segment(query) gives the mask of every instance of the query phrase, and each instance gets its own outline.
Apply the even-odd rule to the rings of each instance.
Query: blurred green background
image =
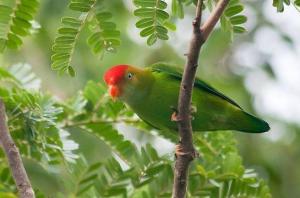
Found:
[[[271,129],[269,133],[254,135],[236,133],[240,152],[247,167],[254,168],[269,184],[274,198],[288,198],[300,196],[300,151],[299,147],[300,133],[300,66],[299,62],[300,52],[300,24],[298,19],[300,15],[293,7],[287,7],[284,13],[276,13],[271,1],[252,0],[246,2],[245,14],[249,17],[246,26],[248,32],[241,35],[235,35],[233,39],[226,33],[220,30],[216,30],[202,49],[200,60],[200,65],[197,75],[239,103],[244,109],[262,117],[270,123]],[[124,30],[121,35],[122,45],[115,54],[106,54],[102,57],[95,56],[86,44],[87,29],[80,36],[80,40],[77,44],[75,54],[72,63],[78,74],[75,78],[64,76],[59,76],[50,68],[51,46],[55,38],[60,19],[65,14],[68,1],[64,0],[43,0],[36,20],[42,28],[34,35],[26,38],[19,52],[9,51],[0,56],[0,62],[4,67],[16,63],[23,62],[31,64],[35,73],[42,79],[42,90],[55,95],[62,100],[82,89],[88,80],[102,81],[103,72],[112,65],[123,63],[139,66],[143,66],[160,61],[169,62],[183,66],[191,32],[190,25],[193,15],[193,8],[187,8],[185,19],[173,21],[177,24],[177,31],[170,34],[170,40],[156,43],[153,47],[148,47],[145,40],[138,35],[140,31],[135,28],[136,18],[130,14],[134,8],[130,0],[118,1],[105,1],[113,14],[113,19],[120,30]],[[105,153],[93,138],[88,135],[79,138],[79,132],[73,135],[79,142],[84,152],[91,156],[90,159],[98,159],[100,150]],[[162,140],[149,140],[147,134],[135,133],[128,135],[141,144],[153,141],[153,145],[159,148]],[[173,145],[166,144],[160,149],[163,154],[173,150]]]

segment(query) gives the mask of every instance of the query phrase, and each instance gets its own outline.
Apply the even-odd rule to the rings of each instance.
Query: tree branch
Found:
[[[208,19],[200,29],[202,12],[202,8],[203,0],[198,0],[196,11],[196,16],[193,22],[193,33],[190,45],[186,63],[183,75],[179,92],[178,105],[178,112],[175,119],[178,123],[178,128],[179,132],[180,140],[177,146],[176,159],[174,173],[174,180],[172,198],[184,198],[186,193],[188,174],[188,170],[190,162],[195,158],[196,154],[193,144],[193,135],[192,130],[190,105],[192,100],[192,91],[195,79],[195,76],[198,64],[199,53],[202,46],[208,37],[221,16],[226,6],[230,0],[219,0],[215,8]]]
[[[219,0],[215,8],[212,12],[208,19],[206,21],[201,27],[202,36],[204,40],[207,40],[208,37],[212,31],[224,11],[230,0]]]
[[[69,122],[67,121],[64,125],[60,126],[64,128],[68,127],[79,126],[91,124],[105,124],[105,123],[109,124],[120,123],[125,123],[127,124],[138,123],[142,121],[139,119],[126,118],[112,119],[99,119],[93,118],[95,119],[86,120],[75,122]]]
[[[3,148],[7,157],[11,171],[17,187],[19,194],[20,198],[31,198],[35,197],[34,192],[32,188],[26,172],[21,159],[18,149],[15,144],[8,130],[6,119],[5,108],[3,101],[0,98],[0,141]]]
[[[193,33],[190,45],[184,72],[180,87],[178,105],[178,112],[177,116],[180,139],[178,147],[184,153],[180,155],[176,154],[176,158],[174,174],[174,180],[172,198],[184,198],[186,193],[187,182],[188,176],[188,168],[191,161],[193,160],[195,151],[193,145],[192,128],[190,116],[190,107],[192,96],[192,90],[195,78],[198,60],[200,49],[204,41],[202,38],[200,28],[202,12],[202,6],[203,0],[198,0],[196,11],[196,16],[193,22]]]

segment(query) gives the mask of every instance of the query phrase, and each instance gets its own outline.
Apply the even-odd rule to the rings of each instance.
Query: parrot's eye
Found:
[[[132,79],[133,75],[133,74],[129,72],[127,75],[128,80],[129,79]]]

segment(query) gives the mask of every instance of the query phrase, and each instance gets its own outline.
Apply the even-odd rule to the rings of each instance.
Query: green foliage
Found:
[[[17,64],[7,68],[0,68],[0,96],[5,103],[7,111],[9,129],[24,158],[25,165],[38,197],[109,197],[113,196],[132,197],[170,197],[172,188],[174,160],[172,154],[161,155],[159,149],[151,146],[151,141],[146,145],[139,147],[131,141],[125,138],[123,130],[119,125],[128,126],[153,138],[161,137],[174,144],[177,142],[177,135],[164,131],[157,131],[136,118],[133,112],[124,107],[122,103],[113,101],[109,98],[103,85],[89,80],[84,89],[72,98],[63,102],[48,94],[43,94],[40,90],[40,80],[31,70],[30,64]],[[188,193],[189,197],[270,197],[268,186],[255,174],[254,170],[244,168],[236,147],[235,139],[231,132],[216,132],[212,133],[195,134],[195,145],[201,157],[193,162],[190,171]],[[112,14],[103,8],[102,0],[71,0],[68,7],[69,11],[68,16],[63,16],[57,36],[53,45],[52,69],[74,76],[75,72],[72,62],[75,47],[85,27],[89,28],[88,44],[95,54],[103,56],[105,52],[115,52],[120,43],[120,33],[112,19]],[[22,43],[21,37],[31,34],[34,24],[33,19],[40,1],[32,0],[10,1],[6,0],[0,2],[0,51],[9,48],[18,48]],[[135,26],[141,29],[140,35],[147,38],[148,45],[152,45],[159,39],[168,40],[168,29],[175,29],[166,10],[168,4],[162,0],[135,0],[134,4],[138,7],[134,11],[134,15],[140,18]],[[89,161],[80,153],[79,145],[73,140],[72,135],[78,129],[92,136],[114,153],[108,159]],[[232,0],[221,19],[223,29],[239,33],[246,31],[241,25],[246,22],[245,16],[241,15],[243,7],[238,0]],[[0,150],[0,197],[16,197],[16,189],[3,153]],[[180,18],[184,18],[184,6],[195,4],[195,0],[172,0],[172,14]],[[283,2],[288,5],[290,1],[273,1],[279,11],[283,10]],[[207,0],[204,7],[211,11],[216,1],[212,0]],[[41,180],[56,184],[48,188],[41,185]],[[58,176],[67,176],[68,179],[52,179]],[[299,1],[295,0],[294,5],[299,6]]]
[[[241,13],[244,9],[244,7],[240,2],[239,0],[232,0],[234,1],[230,1],[222,16],[220,20],[222,29],[226,31],[229,31],[235,33],[243,33],[247,30],[242,26],[247,21],[247,17],[241,14]]]
[[[51,58],[52,62],[51,66],[53,70],[57,70],[60,73],[67,73],[73,77],[77,74],[71,64],[76,44],[79,40],[79,35],[83,30],[86,25],[90,25],[91,34],[88,39],[88,43],[94,53],[98,54],[106,52],[116,52],[116,47],[120,45],[120,32],[116,28],[116,24],[109,21],[112,16],[111,12],[103,11],[101,8],[101,1],[92,0],[88,1],[80,0],[72,0],[69,5],[68,8],[73,11],[76,11],[77,18],[73,17],[63,17],[61,20],[61,25],[58,30],[58,34],[59,34],[56,38],[52,47],[53,52],[54,52]],[[97,3],[99,4],[97,8]]]
[[[9,121],[9,127],[23,155],[36,159],[38,163],[55,170],[60,166],[65,166],[70,179],[62,181],[64,184],[62,188],[70,194],[78,197],[121,196],[127,197],[131,196],[136,197],[154,197],[158,195],[164,197],[171,195],[173,176],[173,157],[166,155],[161,156],[155,148],[148,144],[139,149],[130,141],[126,139],[120,132],[121,128],[116,128],[116,124],[122,123],[138,129],[143,128],[143,131],[150,131],[154,129],[144,127],[141,121],[134,118],[134,114],[120,103],[112,103],[106,93],[106,88],[91,81],[87,83],[85,89],[66,103],[62,103],[42,94],[37,94],[35,90],[30,88],[30,82],[36,82],[36,78],[29,70],[29,66],[19,65],[12,66],[9,70],[0,69],[0,82],[8,85],[6,89],[1,88],[0,93],[6,104]],[[243,167],[241,158],[238,154],[232,132],[211,133],[195,134],[195,146],[202,156],[193,162],[190,173],[188,193],[193,197],[206,196],[212,197],[235,196],[241,195],[248,197],[270,197],[268,188],[262,180],[258,179],[253,170],[248,170]],[[79,128],[101,140],[110,148],[114,155],[102,162],[97,161],[89,164],[83,156],[79,156],[73,152],[78,148],[76,143],[69,138],[69,132],[75,129]],[[0,187],[8,193],[14,191],[12,180],[5,163],[1,163],[0,174],[4,183]],[[175,143],[176,139],[170,132],[164,133],[158,131],[157,135],[166,137]],[[36,186],[39,194],[45,192],[42,187]],[[60,190],[56,193],[58,197],[62,196]],[[15,75],[9,71],[16,71],[18,69]],[[24,80],[28,75],[30,80]],[[59,163],[63,159],[65,164]],[[154,138],[156,135],[150,133]],[[28,89],[23,88],[28,85]]]
[[[183,17],[184,19],[184,11],[183,2],[180,0],[172,0],[172,6],[171,4],[172,13],[173,15],[178,17],[182,19]]]
[[[0,166],[0,177],[1,181],[0,186],[0,197],[15,197],[17,196],[13,193],[16,189],[14,182],[11,176],[10,175],[10,169],[6,166]],[[0,160],[1,164],[5,164],[7,162],[3,160],[4,158],[5,157],[0,154],[1,158]]]
[[[134,4],[138,7],[135,11],[134,9],[134,15],[140,18],[136,24],[137,28],[141,29],[140,36],[143,37],[148,37],[147,39],[147,43],[148,45],[152,45],[158,40],[156,39],[167,40],[169,39],[168,32],[168,28],[173,26],[168,20],[169,18],[169,14],[164,10],[167,8],[167,4],[165,1],[161,0],[134,0]]]
[[[300,7],[300,0],[295,0],[294,3],[294,4],[298,10]]]
[[[277,12],[282,12],[284,11],[284,7],[293,4],[298,11],[300,11],[300,1],[298,0],[273,0],[273,5],[277,10]]]
[[[172,15],[176,16],[181,19],[185,18],[184,17],[184,6],[190,6],[188,5],[192,4],[196,5],[197,3],[197,1],[195,0],[172,0],[171,5]],[[209,2],[208,0],[207,2]],[[204,3],[206,3],[205,1]]]
[[[61,73],[67,72],[70,76],[75,76],[75,70],[71,65],[72,55],[73,55],[76,42],[81,31],[88,18],[88,16],[92,9],[95,5],[96,1],[95,0],[89,1],[80,1],[72,0],[69,5],[69,9],[80,12],[79,18],[67,17],[63,17],[61,20],[62,25],[58,30],[59,36],[55,40],[52,49],[54,53],[51,58],[52,62],[51,66],[53,70],[57,70]]]
[[[116,24],[110,21],[112,17],[112,13],[105,11],[101,11],[101,9],[98,9],[95,14],[95,16],[91,22],[90,26],[93,33],[88,39],[87,41],[92,50],[95,54],[100,54],[100,53],[104,54],[105,50],[107,52],[116,52],[116,48],[121,44],[120,39],[120,33],[121,32],[116,29]]]
[[[84,121],[79,122],[81,127],[100,138],[118,155],[117,160],[113,159],[108,162],[110,165],[106,166],[109,176],[99,177],[103,179],[97,182],[98,189],[103,189],[97,193],[103,196],[110,196],[117,195],[130,196],[131,192],[126,189],[134,189],[133,195],[137,197],[143,195],[147,197],[153,197],[157,195],[166,196],[170,196],[173,176],[172,169],[172,159],[168,156],[159,156],[154,148],[149,145],[142,147],[140,153],[133,143],[125,139],[114,127],[114,123],[123,122],[128,122],[132,119],[132,115],[125,109],[121,107],[114,110],[117,117],[104,119],[112,110],[108,108],[104,109],[98,109],[96,117],[92,119],[88,118]],[[241,158],[238,154],[236,147],[236,143],[231,132],[220,132],[216,133],[195,134],[195,144],[201,155],[200,159],[195,161],[191,168],[189,194],[194,197],[202,195],[213,197],[221,197],[225,195],[238,196],[242,194],[246,196],[263,197],[270,197],[269,190],[262,180],[258,179],[254,172],[243,167]],[[89,111],[94,111],[97,104],[101,103],[101,106],[109,107],[110,100],[106,100],[105,92],[105,88],[89,81],[83,95],[88,101]],[[163,137],[170,137],[174,142],[176,141],[171,134],[164,133]],[[121,168],[120,160],[126,163],[126,168]],[[74,117],[70,123],[76,124],[76,117]],[[132,125],[139,127],[139,123]],[[159,136],[163,133],[158,132]]]
[[[103,9],[102,0],[93,0],[89,1],[79,0],[72,0],[69,5],[69,10],[74,11],[77,17],[71,16],[63,17],[61,21],[61,25],[58,31],[58,35],[55,40],[52,49],[54,53],[51,58],[52,62],[51,66],[53,70],[57,70],[60,74],[67,73],[71,76],[75,76],[76,73],[72,63],[73,56],[76,44],[79,40],[79,34],[83,31],[85,26],[89,26],[90,34],[87,40],[88,44],[94,53],[103,57],[105,53],[112,53],[116,52],[117,48],[121,44],[120,37],[120,32],[112,20],[112,13]],[[164,0],[133,0],[136,7],[133,14],[139,18],[136,24],[137,28],[141,29],[140,34],[141,37],[147,37],[147,45],[153,45],[158,40],[169,40],[168,30],[176,30],[176,26],[170,22],[170,17],[166,9],[168,5]],[[242,33],[247,30],[242,26],[247,20],[246,16],[240,13],[245,9],[239,0],[231,0],[220,20],[222,29],[234,33]],[[184,7],[193,4],[197,2],[193,0],[172,0],[171,9],[173,15],[184,19]],[[274,0],[273,5],[277,7],[278,11],[283,11],[283,4],[290,4],[290,0]],[[204,7],[211,11],[215,6],[217,1],[211,0],[206,0]],[[300,5],[299,1],[297,0],[294,3],[296,7]],[[0,42],[0,50],[1,48],[1,40]]]
[[[18,64],[8,68],[10,70],[0,69],[0,80],[1,84],[0,95],[6,105],[7,112],[9,119],[9,128],[19,147],[24,151],[23,155],[41,160],[46,164],[57,163],[63,159],[69,161],[73,161],[77,156],[71,152],[77,148],[76,143],[68,138],[69,133],[57,125],[58,116],[62,113],[62,108],[48,95],[44,95],[37,91],[39,88],[39,80],[30,70],[30,66],[26,64]]]
[[[241,13],[244,9],[243,3],[242,5],[239,0],[231,0],[228,5],[225,11],[220,20],[222,29],[225,31],[228,31],[232,33],[243,33],[247,30],[242,26],[247,21],[247,17]],[[180,18],[184,18],[184,5],[196,4],[198,2],[191,0],[172,0],[172,11],[173,15],[178,17]],[[204,1],[204,10],[206,9],[210,11],[210,12],[213,10],[217,3],[217,1],[211,0],[206,0],[208,1]]]
[[[131,158],[135,159],[134,152],[135,154],[136,149],[135,145],[130,142],[131,141],[125,140],[124,141],[124,137],[115,130],[111,125],[103,123],[100,124],[89,124],[85,125],[85,127],[95,134],[104,141],[125,161],[130,161]]]
[[[172,13],[173,15],[179,17],[177,18],[183,19],[184,17],[183,2],[184,1],[176,0],[172,0]]]
[[[33,20],[34,16],[36,13],[39,6],[39,0],[25,0],[19,1],[15,0],[15,1],[4,0],[0,2],[0,53],[4,51],[7,48],[15,49],[21,46],[22,42],[21,36],[22,37],[26,36],[34,32],[31,30],[35,28],[35,23]]]
[[[92,164],[88,164],[83,156],[82,156],[75,162],[77,163],[73,164],[70,172],[73,178],[72,179],[74,184],[74,188],[73,193],[77,196],[79,196],[90,190],[90,188],[94,186],[96,180],[99,176],[99,169],[101,168],[102,164],[101,162],[97,162]]]
[[[273,0],[273,6],[276,7],[278,12],[283,12],[284,10],[284,5],[290,5],[291,1],[290,3],[290,0]]]
[[[262,180],[258,179],[256,173],[252,170],[244,168],[240,157],[236,148],[236,143],[233,134],[230,132],[220,132],[216,133],[195,134],[195,145],[202,155],[202,159],[198,160],[199,163],[193,165],[190,181],[194,184],[190,186],[193,196],[223,197],[236,197],[240,196],[251,197],[271,197],[268,189]]]

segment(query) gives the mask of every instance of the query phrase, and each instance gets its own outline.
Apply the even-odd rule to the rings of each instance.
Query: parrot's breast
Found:
[[[175,122],[171,121],[171,117],[172,113],[176,110],[178,97],[179,84],[175,82],[171,81],[166,81],[169,80],[159,74],[155,75],[155,79],[151,85],[151,89],[147,88],[149,90],[148,94],[144,94],[139,100],[129,100],[125,102],[129,105],[134,112],[143,120],[154,127],[160,129],[177,130],[177,125]]]

